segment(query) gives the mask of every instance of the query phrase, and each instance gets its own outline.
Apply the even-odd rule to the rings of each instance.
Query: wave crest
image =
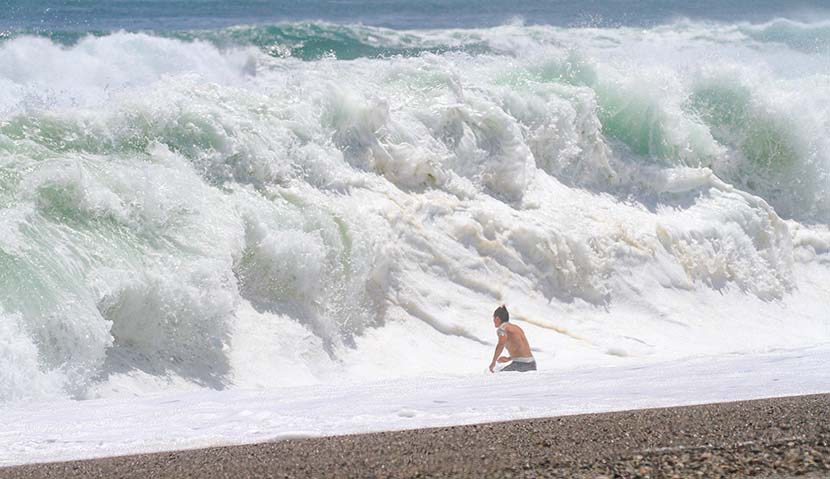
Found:
[[[399,356],[403,340],[441,349],[461,371],[489,344],[490,325],[480,319],[483,305],[510,302],[535,330],[543,351],[563,350],[604,362],[604,352],[635,341],[642,354],[699,354],[689,336],[714,351],[776,346],[826,338],[826,327],[814,318],[828,254],[820,224],[830,218],[826,131],[830,108],[819,94],[828,88],[825,66],[812,52],[781,52],[779,43],[761,46],[734,28],[689,24],[646,31],[510,26],[470,31],[401,32],[314,24],[274,30],[240,30],[240,35],[303,35],[341,43],[358,53],[317,57],[323,47],[310,47],[304,60],[232,44],[119,32],[61,47],[43,38],[17,37],[0,44],[0,271],[0,383],[0,401],[60,393],[79,398],[118,392],[122,388],[263,386],[328,380],[361,372],[354,355],[366,353],[388,377],[400,371],[381,359]],[[747,347],[740,333],[748,324],[740,308],[762,312],[763,332]],[[791,324],[772,321],[782,303],[791,308]],[[406,371],[433,372],[435,363],[413,360]],[[354,40],[401,53],[363,52]],[[714,51],[717,55],[701,67],[699,57]],[[411,337],[386,337],[402,327]],[[797,55],[801,71],[786,69]],[[291,354],[273,360],[277,347]]]

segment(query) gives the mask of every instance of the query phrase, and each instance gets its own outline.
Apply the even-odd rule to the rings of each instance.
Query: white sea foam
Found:
[[[2,410],[8,426],[0,431],[0,467],[28,463],[85,459],[110,456],[348,434],[433,427],[659,407],[677,406],[827,392],[830,381],[825,371],[830,352],[824,347],[725,357],[700,357],[647,365],[546,370],[528,373],[478,374],[443,378],[423,377],[385,381],[342,382],[337,385],[314,385],[270,388],[264,391],[241,388],[227,391],[182,391],[81,401],[54,401],[11,405]]]
[[[815,344],[830,340],[825,304],[830,294],[829,171],[830,79],[824,54],[754,37],[757,28],[682,23],[651,29],[566,29],[512,25],[484,30],[409,32],[407,41],[454,46],[485,43],[490,50],[348,60],[275,58],[249,46],[221,50],[210,44],[120,32],[61,47],[39,38],[19,37],[0,43],[0,269],[0,401],[66,396],[84,398],[168,389],[266,387],[373,378],[479,372],[492,352],[491,309],[504,302],[527,330],[542,364],[604,364]]]

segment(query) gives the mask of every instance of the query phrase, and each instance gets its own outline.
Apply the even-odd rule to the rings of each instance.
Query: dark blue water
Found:
[[[244,0],[231,2],[215,0],[69,0],[65,2],[20,0],[1,0],[0,5],[0,30],[52,32],[68,31],[154,30],[159,31],[219,28],[234,25],[320,20],[338,23],[356,23],[400,29],[411,28],[440,28],[492,26],[519,18],[527,24],[546,24],[564,26],[596,25],[601,26],[634,25],[651,26],[684,17],[722,22],[761,22],[776,18],[789,18],[797,20],[813,20],[817,17],[830,17],[830,1],[813,1],[741,0],[730,2],[719,0],[688,1],[672,0],[554,0],[540,1],[518,0],[508,1],[434,0],[421,1],[403,0],[313,0],[300,2],[281,0]]]

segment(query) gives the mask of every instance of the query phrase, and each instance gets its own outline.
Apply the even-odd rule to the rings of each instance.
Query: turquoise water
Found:
[[[290,2],[273,0],[229,2],[213,0],[39,2],[7,0],[0,3],[0,40],[26,35],[44,36],[59,44],[73,45],[86,36],[104,36],[119,30],[147,32],[155,35],[186,40],[205,39],[223,48],[241,45],[253,45],[274,56],[291,56],[304,59],[316,59],[331,53],[339,59],[461,51],[474,54],[490,52],[487,43],[472,37],[455,42],[424,42],[412,36],[400,35],[392,45],[368,27],[381,27],[395,30],[460,28],[465,29],[514,24],[585,28],[652,27],[686,21],[738,25],[774,23],[774,27],[761,31],[762,40],[783,42],[799,50],[826,52],[830,49],[830,25],[806,33],[783,22],[814,23],[830,16],[830,9],[821,2],[790,2],[786,5],[773,1],[722,2],[718,0],[691,2],[672,0],[633,1],[613,0],[596,1],[496,2],[450,1],[413,2],[397,0],[375,1],[328,1]]]
[[[83,0],[60,2],[17,0],[4,0],[0,5],[0,30],[34,30],[46,32],[82,31],[143,30],[160,31],[221,28],[233,25],[322,20],[335,23],[355,23],[399,29],[495,26],[519,17],[528,24],[542,24],[562,26],[590,25],[601,26],[652,26],[682,17],[723,22],[762,22],[775,18],[808,19],[829,11],[826,2],[815,1],[785,2],[766,0],[747,0],[728,2],[717,0],[694,1],[664,0],[630,1],[620,0],[477,1],[465,0],[423,1],[389,0],[374,1],[316,0],[297,2],[281,0],[247,0],[230,2],[215,0]]]

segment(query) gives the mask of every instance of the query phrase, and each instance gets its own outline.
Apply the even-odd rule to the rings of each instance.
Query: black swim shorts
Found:
[[[533,371],[537,370],[535,361],[529,362],[521,362],[514,361],[500,371],[516,371],[520,372]]]

